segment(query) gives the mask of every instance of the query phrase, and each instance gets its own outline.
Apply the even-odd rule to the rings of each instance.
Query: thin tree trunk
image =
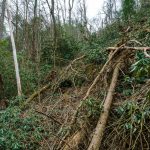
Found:
[[[54,69],[56,65],[55,62],[56,61],[55,58],[57,46],[57,28],[55,16],[55,4],[54,0],[51,0],[51,8],[49,2],[50,1],[46,0],[48,6],[50,11],[50,13],[52,17],[53,25],[53,56],[54,60],[53,58],[54,67]]]
[[[69,25],[73,24],[72,23],[72,11],[74,4],[74,0],[70,0],[68,1],[69,5]]]
[[[3,37],[4,26],[4,22],[5,12],[6,4],[6,0],[3,0],[2,3],[1,10],[2,8],[1,12],[0,21],[0,39],[4,38]]]
[[[88,146],[88,150],[99,150],[99,147],[100,149],[102,139],[105,129],[109,114],[113,98],[113,96],[117,82],[117,81],[119,74],[119,68],[121,64],[120,62],[118,65],[117,63],[115,70],[114,70],[112,79],[108,92],[103,108],[103,110],[102,114],[101,114],[95,130],[92,140],[89,147]]]
[[[18,43],[19,45],[18,41],[19,43],[18,38],[19,40],[18,33],[18,21],[19,13],[18,15],[19,9],[18,4],[18,0],[16,0],[16,29],[15,38],[17,50],[19,46]]]
[[[31,56],[33,61],[36,61],[37,55],[37,41],[38,43],[37,38],[37,31],[38,33],[37,26],[37,0],[35,0],[34,3],[34,16],[33,20],[34,18],[33,23],[33,30],[32,45],[32,49]]]

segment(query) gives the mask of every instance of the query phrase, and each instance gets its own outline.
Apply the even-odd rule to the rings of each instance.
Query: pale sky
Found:
[[[102,10],[104,0],[86,0],[87,2],[87,15],[89,19],[90,19],[96,16],[100,10]]]

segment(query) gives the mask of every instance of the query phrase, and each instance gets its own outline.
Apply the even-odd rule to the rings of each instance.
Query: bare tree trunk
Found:
[[[54,60],[53,58],[54,67],[54,69],[56,65],[55,62],[55,58],[57,46],[57,29],[55,15],[55,4],[54,0],[51,0],[51,7],[48,0],[46,0],[47,4],[49,8],[50,13],[52,17],[53,27],[53,56]]]
[[[56,45],[57,32],[56,24],[55,13],[55,4],[54,0],[51,0],[51,6],[52,4],[51,10],[51,14],[53,22],[54,38],[54,41]]]
[[[72,11],[74,4],[74,0],[70,0],[68,1],[69,5],[69,25],[73,24],[72,23]]]
[[[38,33],[37,28],[37,0],[35,0],[34,3],[34,16],[33,20],[34,18],[33,23],[33,28],[32,43],[32,49],[31,56],[33,61],[36,61],[37,54],[36,56],[37,52],[36,54],[37,50],[37,31]]]
[[[96,127],[92,140],[88,148],[88,150],[99,150],[101,143],[102,139],[105,129],[106,124],[108,119],[109,113],[111,106],[113,98],[113,93],[114,93],[117,82],[117,81],[119,74],[119,68],[121,64],[120,62],[116,67],[113,73],[112,81],[111,82],[107,95],[103,108],[102,113],[100,116],[99,120]]]
[[[24,46],[27,51],[29,58],[31,56],[30,53],[30,49],[29,42],[30,44],[29,39],[29,31],[28,18],[28,13],[29,7],[28,0],[25,0],[24,13],[24,19],[25,17],[24,22]]]
[[[88,35],[89,33],[87,25],[88,24],[87,17],[87,13],[86,2],[87,1],[83,0],[83,15],[84,19],[83,17],[84,23],[83,21],[84,31],[85,36],[84,34],[86,40],[87,38],[88,40]]]
[[[18,96],[21,96],[22,94],[21,84],[19,72],[19,67],[17,59],[16,48],[14,38],[12,24],[11,16],[9,11],[8,4],[6,1],[7,5],[6,3],[7,7],[7,13],[9,26],[11,39],[13,51],[13,55],[15,68],[16,74],[17,86],[18,92]]]
[[[80,31],[82,35],[81,35],[84,39],[85,40],[87,41],[88,39],[89,32],[87,26],[88,22],[87,18],[87,14],[86,1],[84,0],[81,1],[81,0],[78,1],[79,5],[79,12],[81,17],[79,18],[81,18],[80,22],[82,25],[80,27]]]
[[[56,25],[55,12],[55,4],[54,0],[51,0],[51,6],[52,4],[51,11],[50,10],[52,18],[53,24],[53,34],[54,32],[53,36],[54,42],[53,51],[53,55],[54,61],[53,59],[54,65],[54,69],[56,65],[56,63],[55,56],[56,58],[55,54],[56,56],[57,42],[57,29]]]
[[[4,85],[1,73],[0,76],[0,100],[5,97],[3,97],[4,95]]]
[[[4,38],[3,37],[4,23],[5,12],[6,4],[6,0],[3,0],[1,6],[2,4],[1,8],[1,12],[0,21],[0,39]]]
[[[61,12],[62,12],[63,24],[65,24],[66,23],[66,0],[63,0],[63,7],[60,1],[60,5],[61,5]],[[60,0],[61,1],[61,0]]]
[[[15,36],[16,46],[18,50],[18,37],[19,39],[18,34],[18,13],[19,9],[18,4],[18,0],[16,0],[16,31]]]

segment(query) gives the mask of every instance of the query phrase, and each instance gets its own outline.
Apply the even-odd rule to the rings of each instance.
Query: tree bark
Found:
[[[35,62],[37,57],[37,45],[38,39],[37,41],[38,37],[38,33],[37,35],[38,31],[37,26],[37,9],[38,1],[36,0],[34,2],[34,13],[33,24],[33,28],[32,43],[32,47],[31,56],[33,61]]]
[[[4,94],[4,86],[2,76],[0,73],[0,99],[3,98]]]
[[[53,58],[54,66],[55,69],[55,60],[56,62],[55,58],[57,46],[57,28],[55,14],[55,4],[54,0],[51,0],[51,7],[48,0],[46,0],[50,13],[52,18],[53,26],[53,56],[54,60]]]
[[[68,1],[69,5],[69,25],[73,24],[72,23],[72,11],[74,3],[74,0],[70,0]]]
[[[11,16],[8,8],[8,4],[6,4],[7,6],[7,13],[9,26],[10,32],[11,41],[12,45],[13,53],[14,62],[16,75],[17,86],[18,92],[18,96],[21,96],[22,95],[21,80],[20,81],[19,67],[17,57],[16,48],[13,32],[13,30]]]
[[[109,114],[113,98],[113,93],[114,93],[117,82],[117,81],[119,74],[119,68],[121,64],[120,62],[116,67],[113,73],[112,81],[111,82],[108,92],[103,108],[103,110],[102,114],[101,114],[95,130],[92,140],[88,148],[88,150],[99,150],[99,147],[100,149],[102,139],[105,129]]]
[[[1,10],[0,23],[0,39],[4,38],[3,37],[4,25],[4,23],[5,12],[6,6],[6,0],[3,0],[1,6],[2,4]]]

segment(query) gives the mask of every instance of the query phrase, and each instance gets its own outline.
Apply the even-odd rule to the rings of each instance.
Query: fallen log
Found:
[[[32,94],[23,104],[21,107],[22,108],[26,107],[28,103],[30,103],[33,99],[46,90],[51,86],[51,83],[49,83],[37,91]]]
[[[101,114],[95,130],[92,140],[88,148],[88,150],[99,150],[99,147],[100,149],[102,139],[105,129],[109,114],[113,98],[113,96],[117,82],[117,81],[119,74],[119,69],[121,65],[121,63],[118,63],[115,68],[114,72],[113,73],[112,79],[107,95],[106,99],[104,103],[102,114]]]

